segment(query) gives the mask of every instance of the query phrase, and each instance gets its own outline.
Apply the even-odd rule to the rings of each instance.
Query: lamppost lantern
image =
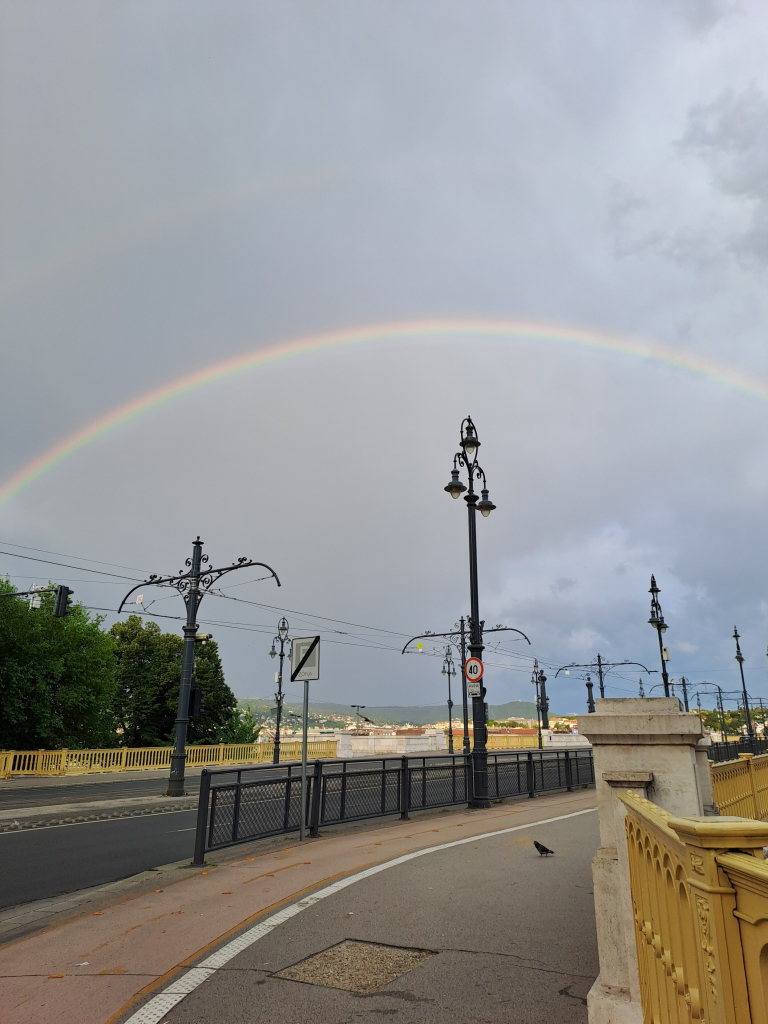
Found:
[[[488,517],[492,511],[496,508],[495,504],[489,499],[489,492],[487,488],[481,489],[481,499],[476,506],[484,517]]]
[[[447,492],[455,499],[458,499],[461,494],[468,488],[460,481],[458,468],[453,468],[451,475],[451,482],[443,489]]]
[[[284,640],[288,636],[289,626],[287,619],[284,617],[282,617],[278,625],[278,636]]]
[[[270,658],[274,659],[276,657],[276,653],[277,653],[273,641],[272,647],[269,653],[270,657]]]
[[[468,460],[472,462],[476,452],[480,445],[480,443],[476,435],[474,425],[469,416],[466,421],[466,427],[460,443]]]

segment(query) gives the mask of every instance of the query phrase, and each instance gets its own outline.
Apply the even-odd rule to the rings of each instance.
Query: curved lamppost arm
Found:
[[[630,661],[623,661],[614,663],[602,662],[602,666],[603,670],[625,666],[634,666],[642,668],[648,674],[658,674],[658,670],[651,670],[641,663]],[[593,662],[588,664],[570,663],[559,668],[555,674],[555,679],[560,672],[574,668],[584,669],[593,672],[597,672],[597,663]],[[606,676],[608,671],[603,671]]]
[[[410,644],[420,639],[425,639],[448,638],[456,647],[458,644],[459,630],[455,630],[445,633],[435,633],[429,632],[412,637],[405,645],[400,654],[405,654]],[[510,631],[518,633],[530,646],[530,640],[522,631],[511,627],[496,627],[492,629],[483,630],[483,635],[504,631]]]
[[[282,586],[275,571],[265,563],[258,562],[242,557],[236,562],[224,567],[216,569],[204,568],[200,575],[199,583],[206,592],[225,574],[239,569],[253,567],[261,567],[267,569],[278,586]],[[172,576],[161,577],[155,574],[150,575],[147,579],[130,590],[123,598],[118,609],[118,615],[122,612],[123,606],[131,595],[143,587],[152,586],[174,586],[183,596],[188,589],[193,572],[191,568],[189,571]],[[202,560],[207,560],[207,556],[202,556]]]

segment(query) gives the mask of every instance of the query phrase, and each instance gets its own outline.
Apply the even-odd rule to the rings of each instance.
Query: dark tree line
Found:
[[[40,749],[172,745],[181,671],[182,639],[134,615],[104,631],[101,616],[92,617],[81,605],[74,605],[68,617],[53,618],[53,597],[44,594],[41,608],[31,609],[25,599],[0,597],[0,749]],[[202,714],[189,724],[189,743],[252,742],[258,733],[252,718],[239,716],[235,695],[226,684],[217,645],[212,641],[198,647],[196,663],[196,685],[203,690]],[[0,592],[10,592],[15,588],[0,579]]]

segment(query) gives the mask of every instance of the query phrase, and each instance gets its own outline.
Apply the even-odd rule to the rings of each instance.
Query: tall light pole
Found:
[[[539,667],[537,659],[535,659],[531,682],[536,688],[536,703],[538,730],[538,743],[539,749],[543,749],[542,730],[549,731],[549,720],[548,716],[549,704],[549,700],[546,694],[546,677],[543,671]]]
[[[452,658],[451,645],[446,645],[442,670],[442,674],[448,676],[448,703],[449,739],[449,753],[454,754],[452,724],[452,710],[453,704],[451,690],[451,677],[456,675],[456,670]]]
[[[467,417],[462,422],[460,430],[460,449],[454,456],[451,480],[444,489],[455,499],[463,494],[467,504],[468,520],[470,584],[470,656],[481,661],[484,648],[482,627],[479,610],[476,526],[476,510],[486,518],[496,507],[490,499],[485,474],[478,462],[479,439],[471,417]],[[487,732],[485,708],[486,687],[481,683],[481,696],[472,696],[474,745],[472,751],[474,807],[489,807],[487,768]],[[461,466],[467,470],[468,487],[459,479]],[[482,484],[480,500],[474,488],[475,479]]]
[[[666,632],[667,628],[658,598],[660,591],[656,583],[654,574],[652,575],[650,591],[651,597],[651,608],[650,617],[648,621],[657,631],[661,663],[662,676],[665,696],[670,696],[668,676],[666,666],[669,656],[669,650],[664,646],[662,635]]]
[[[280,644],[279,657],[279,668],[275,680],[278,684],[278,691],[275,695],[276,705],[276,727],[273,754],[273,763],[278,765],[280,756],[280,734],[283,700],[282,685],[284,657],[286,644],[290,645],[292,641],[289,635],[289,622],[283,617],[279,620],[277,634],[273,639],[269,657],[273,659],[277,656],[276,643]]]
[[[255,566],[267,569],[279,587],[280,582],[275,572],[268,565],[242,557],[230,565],[216,569],[208,568],[208,556],[202,554],[203,543],[198,536],[193,543],[192,557],[185,560],[188,571],[172,576],[162,577],[153,573],[149,578],[130,590],[123,599],[118,610],[119,614],[127,600],[135,591],[148,586],[172,586],[183,596],[187,610],[186,624],[183,628],[184,640],[174,744],[167,795],[177,797],[184,795],[186,744],[186,736],[189,719],[190,690],[194,667],[197,626],[197,612],[204,595],[221,576],[232,571]]]
[[[736,653],[735,658],[739,665],[742,686],[747,732],[754,751],[754,732],[750,712],[748,697],[746,689],[743,668],[744,659],[740,649],[738,630],[734,626],[734,632],[733,637],[736,642]]]

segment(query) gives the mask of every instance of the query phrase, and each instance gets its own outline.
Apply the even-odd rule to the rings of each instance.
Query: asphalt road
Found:
[[[192,857],[197,811],[189,810],[135,817],[25,830],[0,834],[0,909],[114,881],[160,865]]]
[[[32,788],[14,787],[12,783],[0,788],[0,810],[53,805],[78,803],[126,798],[159,796],[165,794],[167,787],[167,779],[142,779],[133,779],[105,782],[90,782],[86,784],[72,784],[50,785]],[[186,779],[186,790],[191,796],[199,792],[199,776]]]

